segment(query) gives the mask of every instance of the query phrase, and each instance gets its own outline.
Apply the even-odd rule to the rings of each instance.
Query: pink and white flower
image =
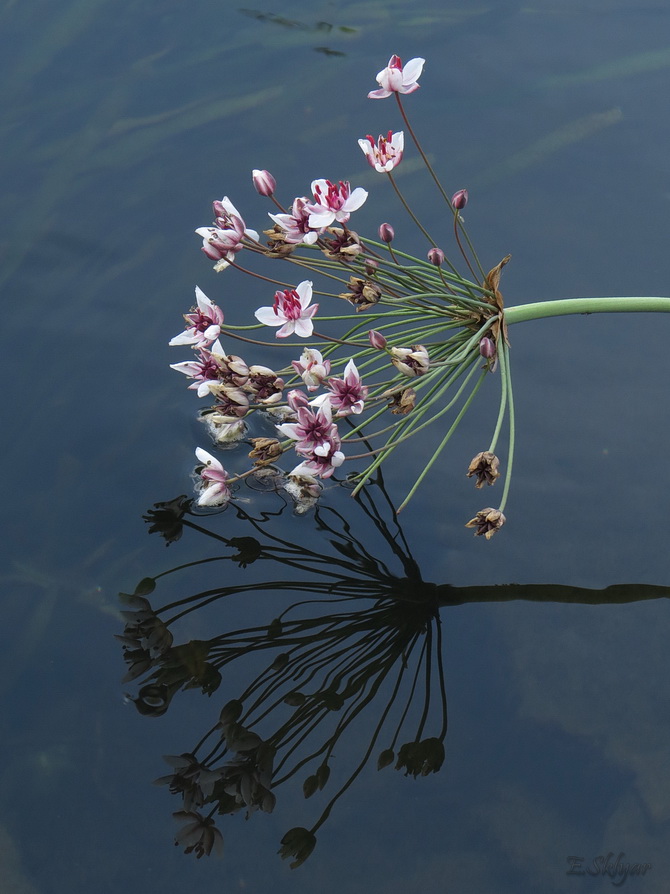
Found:
[[[272,307],[262,307],[255,311],[255,318],[265,325],[279,327],[275,337],[284,338],[294,333],[298,336],[303,338],[310,337],[313,332],[312,318],[318,309],[318,304],[309,306],[312,298],[312,281],[303,281],[294,288],[275,292],[275,299]]]
[[[227,482],[228,474],[221,464],[217,459],[202,448],[196,448],[195,452],[197,458],[203,467],[199,472],[200,479],[199,486],[199,496],[197,502],[198,506],[219,506],[227,503],[231,496],[229,487]]]
[[[187,387],[191,390],[197,390],[198,397],[204,397],[210,393],[209,383],[219,379],[221,370],[221,363],[217,357],[223,356],[223,348],[218,340],[212,345],[211,350],[204,348],[199,349],[200,359],[195,361],[186,361],[170,365],[171,368],[186,375],[195,380]]]
[[[277,426],[277,430],[284,436],[296,441],[295,450],[302,455],[310,455],[317,446],[331,438],[337,431],[337,426],[332,420],[332,411],[330,401],[326,399],[316,411],[297,401],[293,402],[298,422],[290,423],[283,423]]]
[[[376,143],[371,135],[367,135],[365,139],[359,139],[358,142],[369,163],[378,172],[383,173],[392,171],[402,160],[404,147],[404,132],[393,133],[389,130],[387,136],[380,135]]]
[[[297,374],[300,375],[309,392],[317,390],[330,373],[331,365],[329,360],[324,360],[319,350],[306,348],[303,352],[299,361],[292,361],[292,365]]]
[[[307,207],[309,200],[305,197],[296,197],[293,202],[291,214],[275,214],[269,213],[270,218],[284,231],[284,240],[288,243],[298,244],[302,243],[312,244],[318,239],[318,234],[310,228],[309,221],[310,213]]]
[[[190,313],[183,316],[187,324],[186,329],[169,342],[169,346],[180,345],[192,345],[197,348],[207,347],[219,338],[224,317],[223,313],[220,308],[209,299],[200,288],[196,286],[195,291],[197,306],[192,308]]]
[[[322,231],[323,229],[332,225],[334,221],[345,223],[349,218],[351,213],[361,207],[367,198],[368,192],[360,187],[351,191],[349,182],[341,181],[336,184],[324,179],[312,181],[311,187],[314,198],[314,203],[307,206],[309,213],[308,223],[310,228]]]
[[[243,247],[243,240],[246,236],[258,242],[259,238],[257,231],[245,227],[244,222],[236,208],[225,195],[222,200],[213,202],[213,211],[216,219],[213,226],[196,228],[195,232],[203,239],[202,251],[212,260],[227,262],[221,266],[226,266]]]
[[[419,88],[418,79],[421,75],[425,62],[424,58],[413,58],[403,67],[401,58],[393,54],[387,66],[377,74],[376,79],[381,88],[368,93],[368,98],[377,99],[385,98],[395,93],[406,94],[414,92]]]
[[[324,479],[331,477],[334,472],[345,461],[345,456],[339,448],[341,443],[339,437],[335,435],[314,448],[313,452],[310,456],[306,456],[304,464],[305,469],[312,472],[317,476]]]
[[[312,405],[319,406],[327,399],[331,405],[336,411],[336,416],[345,416],[362,413],[369,389],[363,384],[354,361],[350,359],[344,370],[344,378],[330,378],[327,384],[330,394],[320,396],[311,401]]]
[[[294,423],[285,423],[276,427],[280,433],[296,441],[294,448],[297,454],[304,458],[303,468],[319,478],[328,478],[344,461],[345,457],[340,449],[341,443],[337,426],[332,420],[332,412],[330,402],[327,398],[316,412],[306,407],[299,407],[297,411],[298,422]]]

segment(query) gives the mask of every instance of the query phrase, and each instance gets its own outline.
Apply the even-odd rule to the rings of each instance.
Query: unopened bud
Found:
[[[434,265],[440,267],[444,262],[445,258],[445,254],[440,248],[434,247],[429,251],[427,256],[429,261]]]
[[[372,347],[379,350],[383,350],[386,346],[387,340],[379,331],[373,330],[369,330],[368,336],[370,343]]]
[[[258,193],[263,196],[268,197],[274,194],[276,187],[276,179],[266,170],[262,170],[254,169],[252,172],[252,178],[254,186]]]
[[[309,402],[309,398],[301,391],[297,389],[293,389],[287,393],[287,401],[290,408],[296,413],[299,409],[308,406]]]
[[[379,228],[379,236],[380,240],[384,242],[389,243],[393,240],[395,235],[393,227],[387,223],[382,223]]]
[[[366,259],[365,264],[365,272],[368,277],[373,276],[377,271],[379,266],[379,262],[374,259]]]
[[[452,197],[452,204],[455,209],[460,211],[460,210],[464,209],[468,201],[468,193],[466,189],[461,189],[456,192]]]
[[[487,359],[490,359],[494,357],[496,353],[496,347],[494,341],[487,336],[483,336],[479,343],[479,349],[481,356]]]

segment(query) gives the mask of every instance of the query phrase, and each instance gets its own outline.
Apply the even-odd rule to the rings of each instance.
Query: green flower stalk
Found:
[[[222,507],[233,497],[239,480],[260,477],[288,490],[302,512],[315,502],[325,482],[345,474],[356,495],[375,472],[415,435],[436,431],[433,453],[396,509],[401,510],[433,472],[445,448],[489,376],[500,376],[500,402],[489,449],[479,453],[466,469],[478,489],[494,485],[504,469],[499,506],[482,509],[466,524],[488,540],[505,522],[504,510],[509,496],[515,435],[509,328],[516,323],[571,313],[670,312],[670,298],[582,298],[540,302],[505,308],[499,285],[508,254],[486,274],[460,214],[468,200],[467,190],[459,189],[451,196],[441,184],[407,116],[401,96],[417,91],[425,60],[412,58],[406,65],[395,55],[376,77],[380,88],[369,93],[371,100],[395,96],[403,123],[451,215],[453,251],[435,241],[398,187],[393,174],[406,152],[403,131],[358,140],[369,164],[390,181],[402,207],[428,245],[425,259],[397,247],[393,225],[384,221],[378,228],[378,239],[363,237],[349,227],[351,215],[365,203],[369,193],[344,181],[313,180],[309,196],[296,196],[287,209],[276,197],[276,179],[267,171],[253,170],[252,181],[258,193],[272,201],[271,226],[261,234],[249,228],[228,197],[213,203],[213,225],[196,229],[204,252],[218,272],[231,268],[275,289],[273,302],[254,310],[255,322],[243,325],[227,324],[222,309],[196,287],[196,305],[184,316],[186,327],[170,344],[191,346],[197,357],[172,366],[192,379],[189,388],[215,401],[199,415],[218,447],[248,441],[253,445],[239,468],[224,468],[219,457],[197,447],[196,488],[200,507]],[[244,345],[283,347],[283,358],[275,370],[227,353],[222,344],[232,338]],[[509,434],[504,464],[494,452],[504,430]],[[282,260],[281,278],[276,277],[277,265],[267,265],[267,259]],[[281,471],[284,453],[292,457],[292,468]],[[264,334],[269,327],[275,330],[273,339]]]

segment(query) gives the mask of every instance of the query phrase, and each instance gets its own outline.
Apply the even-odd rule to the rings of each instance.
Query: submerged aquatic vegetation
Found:
[[[228,196],[213,202],[214,223],[195,230],[202,239],[202,250],[217,272],[234,268],[268,287],[268,303],[252,311],[257,324],[234,325],[225,321],[223,311],[196,287],[197,306],[185,315],[186,327],[170,344],[192,346],[199,359],[171,365],[192,379],[191,389],[215,402],[200,414],[217,446],[239,443],[247,436],[253,447],[241,471],[225,470],[220,460],[198,447],[196,472],[200,506],[224,506],[234,498],[238,481],[258,476],[293,495],[301,512],[313,504],[325,480],[345,476],[355,496],[387,460],[416,435],[441,429],[432,453],[397,508],[400,512],[428,476],[437,474],[436,463],[485,382],[493,375],[499,382],[499,406],[488,442],[463,471],[481,489],[503,481],[498,505],[479,510],[466,525],[488,540],[504,525],[516,440],[508,329],[512,323],[569,313],[670,311],[669,298],[603,298],[558,300],[506,308],[499,286],[509,254],[489,269],[481,263],[460,214],[470,199],[466,188],[446,192],[406,115],[402,97],[419,91],[425,60],[417,57],[404,64],[395,54],[376,76],[378,88],[367,93],[375,101],[394,97],[405,129],[357,140],[368,162],[381,175],[387,177],[403,208],[428,245],[425,257],[416,257],[396,247],[394,225],[382,222],[374,239],[350,229],[351,218],[368,199],[367,191],[344,180],[315,179],[305,193],[284,206],[277,197],[277,180],[269,171],[253,169],[252,182],[257,192],[273,204],[263,236],[248,226]],[[435,240],[396,183],[393,173],[407,155],[405,130],[449,212],[451,249]],[[283,347],[283,358],[274,370],[228,354],[221,344],[232,337],[251,347]],[[268,258],[299,268],[281,280]],[[504,431],[507,439],[502,462],[496,452]],[[283,471],[278,464],[286,453],[293,467]],[[257,260],[265,265],[261,274],[255,267]],[[271,442],[270,452],[257,444]]]

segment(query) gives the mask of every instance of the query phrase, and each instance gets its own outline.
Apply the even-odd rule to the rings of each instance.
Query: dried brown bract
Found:
[[[348,285],[348,291],[338,296],[353,304],[358,312],[375,305],[379,300],[382,294],[381,288],[370,280],[351,276]]]
[[[412,388],[407,388],[394,394],[391,401],[388,406],[392,414],[399,415],[406,415],[414,409],[416,400],[416,391]]]
[[[476,528],[475,532],[475,536],[484,536],[488,540],[502,527],[506,520],[504,515],[500,510],[494,509],[489,507],[479,511],[475,517],[468,522],[465,526],[469,528]]]
[[[273,228],[262,232],[268,237],[268,248],[265,252],[265,256],[273,258],[284,258],[291,254],[298,246],[298,244],[287,242],[285,238],[287,232],[278,225],[276,223]]]
[[[493,485],[500,474],[499,469],[499,460],[497,456],[489,451],[479,453],[472,459],[467,472],[467,477],[477,476],[476,487],[478,489],[482,488],[484,484]]]
[[[254,460],[255,464],[259,466],[271,463],[280,456],[282,455],[282,450],[280,442],[276,439],[263,437],[250,438],[253,448],[248,455]]]
[[[322,238],[325,245],[323,252],[326,257],[333,260],[349,261],[356,257],[363,251],[358,234],[352,231],[336,227],[331,227],[327,231],[333,238]]]

